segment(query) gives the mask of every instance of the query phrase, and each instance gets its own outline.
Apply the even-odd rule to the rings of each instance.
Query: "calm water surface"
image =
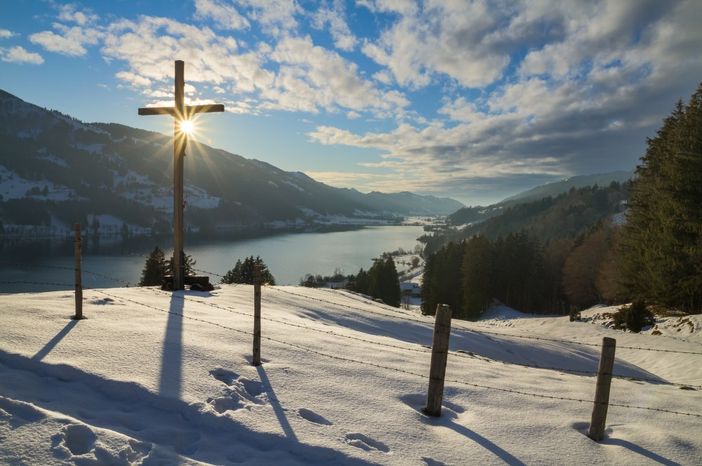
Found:
[[[186,245],[186,251],[197,261],[196,268],[222,274],[233,267],[236,261],[250,255],[261,256],[274,275],[278,284],[297,284],[306,273],[329,275],[338,267],[345,273],[356,273],[362,266],[365,270],[372,265],[372,259],[384,252],[401,248],[411,250],[418,244],[416,239],[424,233],[421,226],[379,226],[350,231],[323,233],[297,233],[228,242]],[[72,246],[69,242],[59,245],[47,242],[43,243],[4,244],[0,253],[0,292],[37,291],[41,290],[72,289],[73,277],[73,265]],[[138,282],[147,254],[157,244],[165,250],[170,250],[169,243],[146,238],[137,240],[125,245],[98,246],[87,244],[83,256],[83,269],[105,275],[112,278],[83,273],[83,282],[86,287],[107,287],[124,286],[116,280],[133,284]],[[55,285],[46,285],[8,282],[51,282]],[[219,282],[218,277],[210,276],[212,282]]]

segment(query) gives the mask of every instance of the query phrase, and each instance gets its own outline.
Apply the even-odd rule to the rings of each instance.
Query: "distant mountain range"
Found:
[[[448,216],[447,220],[449,224],[457,226],[479,222],[497,216],[509,208],[521,204],[529,203],[550,197],[554,197],[567,192],[574,188],[576,189],[591,186],[608,187],[612,182],[623,183],[633,178],[634,171],[615,171],[613,172],[578,176],[574,176],[567,179],[538,186],[509,197],[495,204],[487,206],[476,206],[464,207]]]
[[[617,182],[621,183],[630,180],[634,175],[634,171],[615,171],[612,172],[588,175],[575,176],[559,181],[538,186],[509,197],[498,203],[501,205],[512,205],[542,199],[546,197],[559,195],[568,191],[572,188],[579,188],[597,185],[604,188],[613,182]]]
[[[452,226],[435,227],[432,235],[426,235],[420,239],[426,243],[425,254],[432,254],[444,245],[450,242],[458,243],[475,235],[481,235],[493,240],[514,233],[524,232],[544,244],[564,239],[573,241],[593,228],[601,221],[608,220],[615,224],[622,224],[625,220],[625,213],[629,196],[630,184],[610,181],[605,183],[607,175],[595,175],[600,182],[580,187],[571,186],[566,189],[567,183],[554,183],[554,194],[521,202],[509,200],[510,204],[501,203],[485,208],[474,207],[462,209],[448,217],[455,222]],[[464,222],[470,216],[473,220]]]
[[[85,123],[66,115],[36,106],[0,90],[0,231],[7,235],[28,233],[62,235],[76,222],[87,224],[97,233],[146,234],[169,231],[172,212],[171,182],[172,164],[171,137],[118,124]],[[404,192],[388,194],[376,192],[365,194],[353,189],[336,188],[317,181],[300,172],[287,172],[265,162],[249,159],[201,144],[190,144],[185,160],[187,229],[214,234],[226,234],[230,232],[304,228],[345,224],[368,224],[396,221],[401,217],[420,215],[447,215],[464,206],[459,201]]]

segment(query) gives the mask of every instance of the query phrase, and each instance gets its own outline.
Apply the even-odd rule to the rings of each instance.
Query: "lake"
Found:
[[[424,233],[421,226],[378,226],[349,231],[318,233],[293,233],[227,242],[197,243],[189,245],[186,238],[186,252],[196,260],[196,268],[222,275],[234,266],[236,260],[252,255],[261,257],[269,267],[278,284],[297,284],[306,273],[330,275],[339,267],[344,274],[355,273],[362,267],[367,270],[372,264],[372,259],[382,253],[398,249],[413,250],[418,243],[416,239]],[[71,242],[44,242],[2,244],[0,264],[0,292],[42,291],[73,288],[73,259]],[[168,252],[171,246],[167,239],[138,238],[124,243],[94,244],[87,242],[83,256],[83,283],[85,287],[112,287],[138,283],[147,254],[157,245]],[[211,282],[219,282],[219,277],[211,276]],[[35,282],[31,283],[11,283],[7,282]],[[39,283],[54,283],[49,285]]]

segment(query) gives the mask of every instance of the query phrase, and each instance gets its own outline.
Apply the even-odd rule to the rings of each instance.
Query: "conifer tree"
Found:
[[[376,260],[368,272],[368,294],[375,298],[380,298],[385,303],[399,308],[401,301],[401,294],[399,282],[399,278],[393,258],[390,255]]]
[[[493,292],[491,288],[492,279],[493,251],[489,240],[482,236],[475,236],[466,242],[462,266],[464,296],[461,317],[472,320],[476,319],[487,309],[490,304]],[[457,318],[459,313],[454,313]]]
[[[449,243],[434,254],[430,256],[425,267],[422,289],[422,313],[434,316],[437,304],[448,304],[454,314],[458,314],[463,307],[463,280],[461,269],[463,262],[463,244]]]
[[[235,266],[224,275],[221,282],[227,284],[254,284],[254,267],[257,263],[261,269],[261,282],[270,285],[275,285],[275,280],[268,267],[260,257],[249,256],[245,258],[243,262],[241,260],[237,260]]]
[[[563,268],[563,283],[564,291],[570,303],[578,308],[585,308],[601,302],[602,298],[597,282],[603,264],[608,254],[611,236],[609,226],[601,224],[578,242],[566,259]]]
[[[654,138],[648,140],[647,150],[636,171],[626,223],[623,228],[621,241],[622,263],[622,284],[631,298],[691,310],[698,310],[702,305],[702,207],[702,91],[702,83],[686,107],[679,101],[672,114],[664,120],[663,125]]]
[[[181,260],[181,264],[183,264],[184,270],[184,275],[189,276],[194,275],[194,267],[196,264],[196,260],[190,255],[184,252],[183,251]],[[172,269],[173,271],[172,262],[172,256],[166,260],[166,273],[172,276]]]
[[[166,273],[166,262],[163,251],[159,247],[155,247],[148,257],[141,275],[139,286],[154,286],[162,284],[163,278]]]
[[[356,292],[369,295],[370,279],[367,271],[361,268],[356,276],[352,278],[348,286],[349,289]]]

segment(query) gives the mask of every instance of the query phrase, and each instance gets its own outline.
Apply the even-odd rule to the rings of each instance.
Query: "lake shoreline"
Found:
[[[367,270],[372,264],[372,259],[386,252],[398,249],[413,250],[418,243],[416,239],[423,233],[422,227],[415,225],[384,225],[344,228],[340,231],[282,233],[235,239],[211,239],[186,237],[185,251],[197,261],[196,268],[208,272],[214,283],[240,259],[250,256],[260,256],[269,266],[279,284],[297,285],[306,273],[328,274],[339,268],[349,273],[357,273],[361,267]],[[8,292],[37,291],[69,288],[38,284],[34,287],[28,282],[72,284],[73,246],[71,239],[60,241],[46,240],[0,241],[0,282],[27,281],[27,284],[0,284],[0,293]],[[170,237],[133,238],[125,242],[108,243],[102,240],[95,242],[86,237],[83,260],[84,284],[89,287],[110,287],[137,283],[148,253],[157,246],[170,254],[171,248]],[[106,277],[89,275],[89,271]]]

